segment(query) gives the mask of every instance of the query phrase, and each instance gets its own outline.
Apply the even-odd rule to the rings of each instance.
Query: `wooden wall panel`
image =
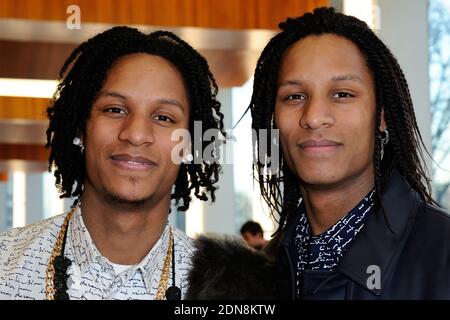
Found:
[[[34,42],[6,41],[0,40],[0,77],[5,78],[46,79],[54,80],[58,79],[60,69],[76,45],[74,44],[43,42]],[[201,50],[198,51],[206,58],[219,86],[225,87],[239,86],[246,82],[253,72],[260,52],[253,50],[227,50],[221,49],[215,50],[209,49]],[[3,97],[0,97],[0,108],[7,107],[7,103],[3,101]],[[2,117],[2,110],[0,110],[0,120]]]
[[[0,172],[0,182],[3,182],[4,183],[8,181],[8,173],[6,172]]]
[[[233,29],[277,29],[278,23],[289,17],[298,16],[317,7],[329,5],[329,0],[189,0],[45,0],[0,0],[0,18],[16,18],[40,20],[66,20],[68,16],[66,12],[67,7],[72,4],[78,5],[81,10],[81,21],[123,24],[142,24],[158,26],[190,26],[210,28]]]
[[[11,78],[42,79],[58,79],[60,69],[77,44],[47,42],[27,41],[14,41],[0,40],[0,77]]]
[[[45,161],[43,162],[48,161],[49,149],[47,149],[42,145],[27,145],[19,144],[21,145],[9,144],[0,144],[0,160],[11,160],[15,159],[20,160]]]
[[[46,111],[49,104],[49,100],[47,99],[36,98],[14,97],[0,97],[0,119],[16,119],[39,120],[47,120]]]

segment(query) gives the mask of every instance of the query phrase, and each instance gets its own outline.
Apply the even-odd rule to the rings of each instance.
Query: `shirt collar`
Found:
[[[350,246],[363,226],[367,218],[373,207],[375,189],[373,189],[350,211],[330,228],[319,235],[313,236],[310,225],[308,221],[304,204],[301,202],[298,207],[298,222],[295,235],[295,246],[291,247],[292,253],[296,262],[297,269],[296,274],[296,287],[297,295],[300,296],[305,289],[303,274],[306,269],[323,271],[326,270],[332,270],[336,267],[346,251]]]
[[[314,241],[327,243],[329,248],[334,251],[342,247],[343,241],[351,241],[353,239],[363,226],[368,214],[373,209],[375,189],[373,189],[351,210],[343,217],[331,227],[320,235],[312,236],[311,228],[306,215],[306,211],[303,202],[298,205],[299,224],[296,230],[301,233],[302,238]]]
[[[163,232],[161,236],[153,247],[147,255],[136,265],[134,267],[142,273],[145,285],[148,291],[153,287],[157,287],[159,284],[169,244],[170,244],[170,225],[168,221],[167,222]],[[154,281],[156,285],[151,286]]]
[[[106,267],[114,273],[114,268],[109,260],[101,254],[95,245],[84,223],[79,205],[75,211],[69,225],[66,243],[66,248],[70,247],[73,262],[78,266],[81,276],[86,272],[93,263],[97,262],[108,266]],[[127,276],[131,273],[138,272],[142,275],[146,290],[151,291],[152,285],[152,281],[157,281],[159,285],[160,276],[162,272],[166,253],[168,248],[170,235],[170,224],[168,220],[161,236],[146,256],[137,264],[126,271]]]
[[[77,206],[69,225],[68,233],[67,238],[67,242],[72,250],[74,260],[75,264],[79,266],[81,274],[84,274],[90,265],[95,261],[99,261],[102,257],[100,253],[96,247],[85,225],[81,214],[81,210],[79,206]]]

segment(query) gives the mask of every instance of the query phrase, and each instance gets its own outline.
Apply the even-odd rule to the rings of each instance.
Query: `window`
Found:
[[[432,131],[432,155],[434,160],[432,172],[434,197],[442,207],[450,209],[450,2],[441,0],[431,0],[429,3],[429,56],[430,92],[432,119],[431,129]]]

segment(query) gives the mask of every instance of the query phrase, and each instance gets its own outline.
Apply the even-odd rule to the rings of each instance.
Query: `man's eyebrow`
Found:
[[[179,107],[184,113],[184,108],[182,104],[178,100],[174,99],[166,98],[161,98],[157,100],[159,103],[164,104],[176,106]]]
[[[165,98],[160,98],[157,103],[169,105],[173,105],[178,107],[184,111],[184,109],[183,105],[179,101],[175,99]],[[125,95],[117,92],[111,91],[104,91],[100,92],[99,97],[105,97],[103,96],[109,97],[113,97],[118,98],[124,100],[128,100],[128,97]]]
[[[355,74],[351,73],[347,74],[345,74],[333,76],[331,79],[333,82],[346,81],[356,81],[361,83],[365,83],[364,82],[361,77]],[[303,82],[299,80],[294,79],[292,80],[287,80],[282,82],[277,86],[280,87],[293,85],[302,86]]]
[[[296,85],[300,86],[304,84],[299,80],[295,80],[295,79],[293,80],[287,80],[282,82],[277,86],[280,87],[292,85]]]
[[[105,96],[109,97],[113,97],[118,98],[123,100],[127,100],[127,97],[124,95],[117,92],[111,91],[103,91],[99,93],[99,97]]]
[[[356,81],[361,83],[365,83],[364,82],[361,77],[355,74],[344,74],[340,75],[337,75],[332,77],[331,80],[335,82],[344,81]]]

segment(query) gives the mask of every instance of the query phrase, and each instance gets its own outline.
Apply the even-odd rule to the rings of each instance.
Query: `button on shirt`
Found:
[[[72,264],[67,271],[69,278],[67,291],[71,299],[155,299],[161,276],[164,262],[169,244],[170,225],[167,221],[163,234],[147,255],[139,263],[124,270],[117,275],[113,264],[106,258],[102,256],[94,244],[81,216],[80,209],[78,208],[69,223],[65,251],[65,256],[71,260]],[[0,235],[0,299],[45,299],[45,276],[49,259],[66,213],[25,227],[13,229]],[[173,228],[173,232],[175,251],[175,285],[181,289],[183,299],[187,289],[187,275],[191,265],[191,258],[194,251],[193,241],[178,229]],[[172,285],[172,265],[169,276],[168,286]]]
[[[332,270],[338,263],[352,242],[363,227],[366,220],[373,208],[375,190],[372,190],[362,201],[345,216],[329,229],[320,235],[313,236],[310,227],[303,202],[300,203],[297,210],[298,220],[295,236],[294,258],[297,263],[296,281],[297,293],[297,297],[301,297],[302,287],[302,277],[305,270]]]

